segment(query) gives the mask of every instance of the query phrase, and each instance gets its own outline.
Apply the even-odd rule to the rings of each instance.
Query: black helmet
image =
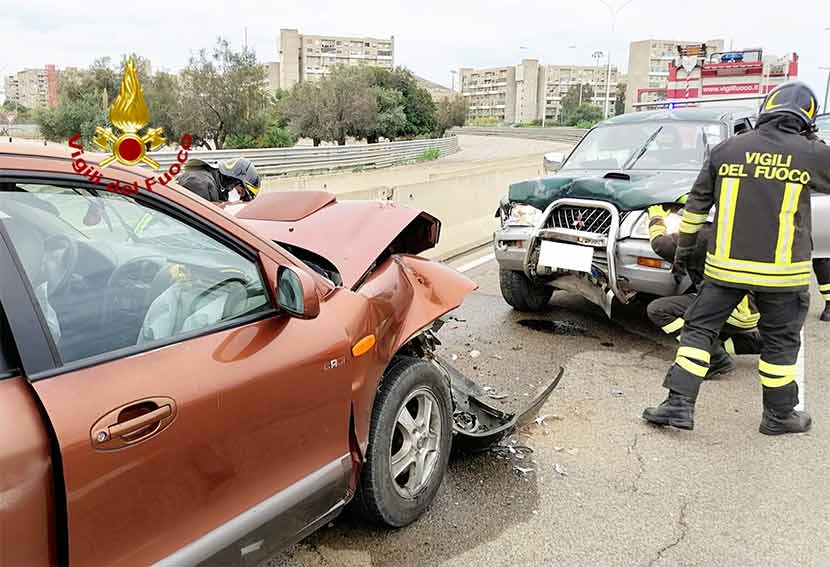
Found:
[[[220,161],[219,164],[219,171],[224,175],[237,180],[242,183],[244,187],[249,194],[251,199],[257,196],[259,192],[261,183],[260,178],[253,163],[248,158],[236,158]]]
[[[761,106],[758,118],[784,113],[797,117],[803,122],[806,129],[814,128],[817,108],[817,99],[815,93],[807,84],[797,81],[792,81],[781,84],[768,93]]]

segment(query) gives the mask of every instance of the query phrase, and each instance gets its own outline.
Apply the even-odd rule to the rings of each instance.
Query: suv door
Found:
[[[256,252],[231,235],[165,207],[148,195],[128,197],[76,186],[17,182],[13,191],[0,191],[0,229],[13,250],[52,354],[52,365],[29,376],[51,422],[60,450],[67,502],[69,560],[73,565],[146,564],[166,559],[180,565],[206,560],[254,560],[322,517],[345,498],[350,462],[348,444],[350,382],[330,363],[348,352],[348,338],[333,309],[324,309],[314,321],[291,318],[276,311]],[[263,525],[271,525],[269,539],[245,534]],[[140,221],[144,229],[140,238],[133,227]]]

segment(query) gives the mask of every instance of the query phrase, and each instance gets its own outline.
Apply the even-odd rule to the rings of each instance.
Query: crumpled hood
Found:
[[[641,209],[652,205],[673,202],[690,191],[698,175],[696,171],[675,171],[669,172],[631,171],[619,172],[571,171],[552,176],[510,184],[509,197],[510,202],[529,204],[543,210],[555,200],[562,198],[584,198],[610,202],[623,211]]]

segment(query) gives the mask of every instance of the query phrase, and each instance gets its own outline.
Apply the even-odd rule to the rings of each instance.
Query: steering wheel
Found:
[[[102,314],[103,327],[110,328],[112,333],[127,335],[124,339],[125,343],[130,344],[133,333],[137,334],[147,308],[155,297],[149,299],[148,295],[153,283],[167,264],[166,258],[159,256],[144,256],[131,259],[115,269],[110,276],[107,283]],[[166,287],[161,287],[157,295],[161,293]]]
[[[198,294],[192,302],[190,309],[190,313],[195,313],[199,306],[199,303],[216,291],[221,288],[235,283],[242,286],[243,297],[247,299],[247,294],[244,289],[248,282],[240,277],[229,277],[211,286]],[[233,313],[233,309],[240,300],[239,294],[235,294],[230,290],[223,312],[223,318],[230,317]]]
[[[43,250],[42,276],[48,283],[48,293],[52,296],[57,295],[67,287],[75,270],[78,259],[78,245],[74,240],[64,235],[51,235],[44,241]]]

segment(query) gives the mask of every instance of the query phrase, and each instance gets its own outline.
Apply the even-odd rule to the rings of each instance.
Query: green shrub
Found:
[[[437,160],[440,156],[440,150],[437,148],[428,148],[423,151],[416,159],[417,162],[421,162]]]
[[[500,123],[496,117],[479,117],[469,121],[469,125],[479,127],[489,127],[496,126]]]
[[[287,128],[273,125],[266,130],[266,132],[258,139],[258,146],[264,148],[293,147],[297,141],[297,137]]]
[[[224,148],[227,149],[247,149],[259,147],[256,138],[249,134],[231,134],[226,137]]]

